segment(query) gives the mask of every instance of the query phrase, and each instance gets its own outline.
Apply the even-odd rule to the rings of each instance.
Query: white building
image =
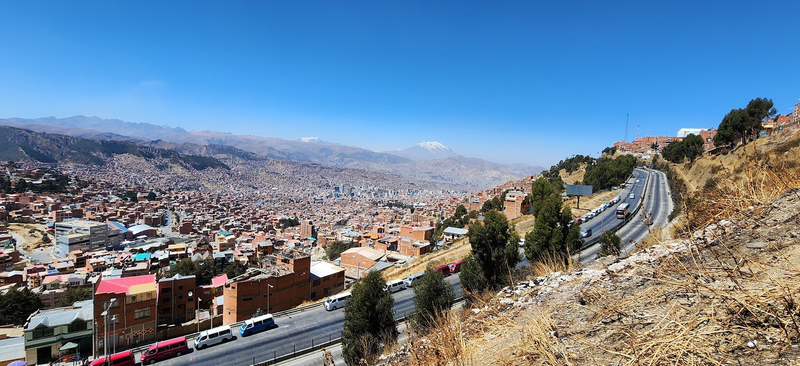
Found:
[[[89,251],[104,248],[110,245],[119,245],[119,230],[115,227],[111,227],[106,223],[83,220],[70,220],[72,221],[58,222],[54,224],[55,231],[56,243],[54,255],[64,257],[71,251],[76,250]]]

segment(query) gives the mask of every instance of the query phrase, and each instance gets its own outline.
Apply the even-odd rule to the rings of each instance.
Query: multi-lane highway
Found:
[[[231,342],[207,348],[199,351],[193,349],[189,354],[159,362],[158,365],[179,365],[208,366],[231,365],[250,365],[254,362],[261,362],[292,353],[295,349],[300,350],[312,346],[312,340],[316,345],[340,337],[344,320],[344,308],[328,312],[319,306],[309,310],[285,316],[275,317],[277,328],[272,329],[246,337],[238,336],[238,329],[233,329],[236,339]],[[414,311],[412,288],[393,293],[395,300],[395,317],[400,318]],[[457,273],[445,279],[456,289],[456,297],[461,296],[460,287],[460,279]],[[136,359],[140,360],[140,353],[136,353]]]

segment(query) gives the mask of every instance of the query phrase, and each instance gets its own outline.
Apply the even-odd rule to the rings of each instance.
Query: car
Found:
[[[633,199],[635,198],[635,194],[634,193],[630,193],[629,195],[629,199]]]
[[[592,236],[592,229],[584,229],[586,230],[581,230],[580,234],[581,238],[586,238]]]
[[[518,245],[520,247],[524,247],[525,243],[525,238],[520,238]]]

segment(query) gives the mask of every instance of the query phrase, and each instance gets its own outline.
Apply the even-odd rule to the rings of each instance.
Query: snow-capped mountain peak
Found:
[[[427,160],[442,159],[455,156],[458,155],[448,147],[438,142],[434,141],[429,142],[423,141],[413,146],[402,150],[389,151],[388,153],[408,158],[414,160]]]

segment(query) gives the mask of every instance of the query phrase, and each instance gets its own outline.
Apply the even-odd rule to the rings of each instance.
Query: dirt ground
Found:
[[[471,247],[467,239],[463,239],[456,242],[442,250],[438,250],[415,259],[408,268],[394,267],[389,269],[384,272],[384,277],[387,281],[401,279],[415,273],[424,272],[429,262],[434,267],[439,265],[451,263],[464,258],[468,256],[471,250]]]
[[[42,241],[42,234],[46,231],[46,226],[42,224],[21,224],[13,223],[9,225],[8,230],[23,237],[25,243],[23,246],[23,251],[30,252],[41,246],[52,246],[52,243],[45,245]],[[51,240],[53,239],[52,235],[49,235]],[[29,232],[34,229],[33,233]]]

